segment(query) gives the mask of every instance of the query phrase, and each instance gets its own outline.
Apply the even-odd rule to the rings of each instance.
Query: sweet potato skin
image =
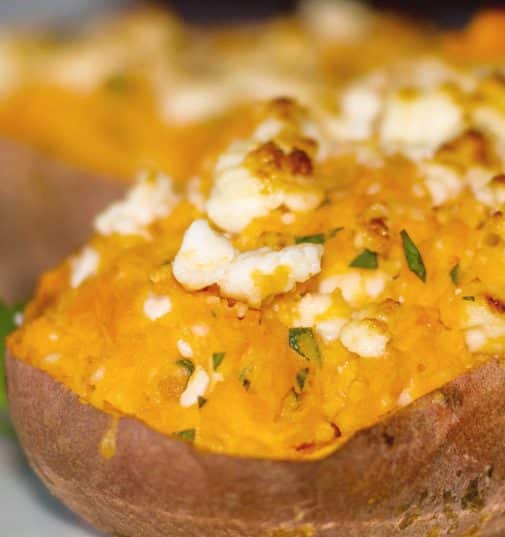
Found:
[[[127,186],[124,182],[75,168],[27,146],[0,138],[0,300],[12,303],[26,300],[33,290],[39,274],[54,266],[82,244],[90,235],[94,215],[123,193]]]
[[[8,355],[6,364],[11,414],[20,440],[33,467],[52,492],[77,513],[104,532],[129,537],[309,537],[325,537],[478,535],[488,537],[505,536],[505,369],[496,361],[492,361],[448,384],[440,392],[426,396],[396,415],[358,434],[336,453],[321,461],[298,463],[237,458],[198,452],[189,445],[161,434],[132,418],[119,419],[115,455],[107,460],[100,453],[99,444],[111,425],[110,416],[79,401],[74,394],[43,372]]]

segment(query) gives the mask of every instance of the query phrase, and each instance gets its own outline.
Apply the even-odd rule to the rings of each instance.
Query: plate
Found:
[[[0,533],[5,536],[20,537],[103,537],[81,522],[57,500],[50,495],[44,486],[29,467],[24,456],[14,438],[2,437],[0,439]]]

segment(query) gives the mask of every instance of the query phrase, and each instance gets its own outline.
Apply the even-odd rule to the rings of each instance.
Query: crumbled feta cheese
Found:
[[[453,167],[433,162],[426,162],[421,164],[421,170],[424,175],[425,184],[432,197],[434,206],[439,206],[457,197],[462,191],[464,184],[463,178],[460,175]]]
[[[177,348],[181,356],[185,358],[192,358],[194,354],[191,346],[187,341],[180,339],[177,342]]]
[[[329,0],[307,0],[301,4],[300,11],[301,19],[315,35],[325,41],[346,43],[359,40],[369,28],[373,18],[370,12],[363,6],[356,2],[347,0],[347,1],[342,0],[337,2]]]
[[[197,366],[190,379],[189,380],[185,390],[181,395],[179,401],[181,406],[186,408],[194,405],[198,403],[198,398],[204,396],[209,385],[210,379],[208,374],[201,366]]]
[[[491,106],[480,106],[475,109],[472,118],[475,127],[491,135],[495,142],[497,151],[503,163],[505,160],[505,114],[498,109]]]
[[[193,177],[187,182],[186,191],[186,195],[189,202],[195,206],[198,210],[203,212],[205,209],[205,198],[201,190],[201,179],[198,177]]]
[[[192,290],[202,289],[217,282],[223,275],[227,267],[235,257],[236,253],[234,248],[228,239],[210,228],[206,220],[200,219],[192,223],[185,233],[181,247],[173,262],[172,267],[174,278],[187,289]]]
[[[342,94],[340,103],[341,107],[341,116],[328,124],[332,134],[337,139],[342,139],[348,141],[357,141],[369,139],[372,134],[374,124],[378,117],[382,106],[382,99],[377,86],[373,77],[369,77],[363,81],[353,84]]]
[[[380,129],[380,136],[381,144],[386,151],[393,152],[398,151],[414,159],[431,157],[441,145],[458,135],[464,129],[463,113],[450,96],[442,91],[432,91],[409,97],[396,94],[387,101]]]
[[[100,367],[95,370],[95,371],[90,378],[90,383],[92,384],[96,384],[101,381],[104,377],[105,373],[105,369],[104,367]]]
[[[58,362],[61,358],[61,354],[59,353],[52,353],[46,356],[45,356],[44,360],[46,363],[53,364]]]
[[[353,320],[349,322],[341,329],[340,336],[341,343],[351,352],[365,358],[377,358],[384,355],[390,337],[380,322],[372,319],[365,319],[363,320]]]
[[[14,316],[14,323],[16,327],[18,327],[22,326],[24,321],[24,317],[23,313],[19,312],[16,312]]]
[[[255,218],[266,216],[269,212],[282,204],[282,195],[280,191],[275,192],[265,191],[263,182],[251,174],[245,167],[238,166],[226,170],[219,174],[215,179],[213,187],[206,205],[207,214],[212,221],[222,229],[232,232],[240,232]]]
[[[410,404],[413,400],[413,398],[411,394],[409,389],[405,388],[407,389],[402,390],[398,397],[397,402],[399,406],[406,406]]]
[[[215,81],[195,81],[181,82],[175,85],[170,83],[161,93],[159,103],[162,116],[164,118],[172,123],[185,124],[204,120],[219,115],[229,108],[233,101],[234,96],[231,88],[221,80]]]
[[[467,171],[466,179],[476,199],[483,204],[493,209],[500,209],[505,202],[505,183],[501,178],[497,179],[493,178],[497,175],[495,171],[488,168],[478,166],[474,166]]]
[[[224,295],[246,302],[253,306],[259,306],[266,297],[292,290],[296,283],[305,281],[321,271],[320,263],[323,250],[322,245],[305,243],[284,248],[279,251],[264,248],[239,254],[236,258],[227,268],[223,276],[218,283]]]
[[[209,326],[205,324],[196,324],[191,327],[191,329],[194,335],[198,337],[202,337],[206,336],[209,332]]]
[[[330,308],[332,304],[331,296],[326,294],[318,293],[307,293],[300,301],[298,305],[298,320],[294,322],[296,326],[307,327],[311,327],[316,324],[316,320]]]
[[[154,176],[146,173],[128,193],[124,200],[115,202],[95,218],[95,228],[101,235],[110,235],[116,233],[123,235],[146,235],[146,227],[157,219],[168,216],[179,200],[178,196],[174,193],[171,179],[161,174]]]
[[[162,317],[171,311],[172,305],[170,298],[166,296],[158,296],[153,294],[149,294],[144,303],[144,307],[143,307],[145,315],[150,319],[154,321]]]
[[[290,212],[286,212],[281,215],[281,220],[283,224],[288,225],[292,224],[295,222],[296,218],[295,214]]]
[[[99,263],[99,255],[97,251],[91,247],[87,246],[81,251],[81,253],[70,260],[71,267],[70,284],[72,288],[77,288],[88,278],[96,273]]]
[[[388,277],[384,272],[376,271],[372,274],[364,274],[357,270],[350,270],[344,273],[331,275],[321,280],[318,290],[322,293],[332,294],[337,288],[341,291],[342,295],[346,302],[353,306],[357,306],[371,298],[376,298],[384,291]]]
[[[322,321],[321,321],[316,324],[316,330],[317,334],[321,337],[324,343],[330,343],[338,339],[342,328],[348,322],[348,318],[334,318]]]
[[[465,336],[468,349],[472,352],[501,353],[505,350],[505,316],[494,312],[490,309],[489,305],[480,301],[474,302],[467,302],[464,312],[464,317],[462,327],[467,330]]]
[[[253,138],[261,142],[267,142],[274,139],[284,129],[284,125],[281,121],[276,118],[268,118],[261,123],[260,123],[253,134]]]

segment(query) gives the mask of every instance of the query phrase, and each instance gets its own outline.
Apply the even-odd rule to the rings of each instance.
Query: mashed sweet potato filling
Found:
[[[373,424],[504,350],[505,346],[505,179],[505,85],[502,77],[493,72],[419,59],[400,70],[387,68],[334,89],[334,107],[308,106],[308,111],[286,98],[259,107],[240,106],[225,116],[191,127],[164,125],[141,96],[135,112],[119,106],[110,128],[129,135],[122,123],[139,126],[129,144],[104,149],[93,128],[85,140],[78,133],[67,148],[81,162],[125,175],[152,157],[151,167],[170,173],[174,180],[153,171],[145,175],[127,200],[116,205],[98,219],[97,232],[84,249],[42,277],[34,299],[27,308],[24,325],[9,338],[8,347],[16,357],[43,370],[72,390],[84,402],[117,416],[134,416],[160,432],[194,443],[199,449],[220,453],[277,459],[317,459],[332,452],[359,430]],[[65,91],[40,88],[28,96],[19,91],[9,103],[32,103],[41,115],[39,125],[56,125],[57,115],[44,116],[56,90],[65,103]],[[80,112],[107,110],[97,97],[71,96],[69,108],[80,98]],[[26,136],[26,129],[9,118],[9,107],[0,111],[0,122]],[[103,129],[110,116],[92,115]],[[145,130],[144,117],[157,126]]]

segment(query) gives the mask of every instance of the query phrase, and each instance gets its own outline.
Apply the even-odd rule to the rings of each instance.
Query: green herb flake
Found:
[[[322,232],[318,234],[295,237],[295,244],[308,243],[319,244],[323,244],[325,241],[325,236]]]
[[[341,227],[337,227],[332,229],[328,234],[328,237],[331,238],[335,237],[337,233],[343,230],[344,228],[342,225]]]
[[[198,407],[201,408],[207,403],[207,399],[201,396],[198,396],[197,403],[198,401]]]
[[[178,438],[189,443],[193,443],[195,439],[196,434],[196,430],[193,428],[189,429],[187,429],[176,432],[175,435]]]
[[[475,297],[470,295],[466,296],[463,296],[462,299],[466,301],[470,301],[474,302],[475,301]]]
[[[213,368],[216,372],[217,370],[221,364],[224,358],[225,354],[224,352],[219,352],[217,353],[213,353],[212,358]]]
[[[370,269],[374,269],[378,268],[378,254],[375,252],[368,249],[364,249],[349,265],[350,267],[357,268]]]
[[[296,377],[296,382],[298,387],[300,391],[303,391],[305,386],[306,380],[309,373],[309,368],[305,368],[297,372]]]
[[[117,73],[111,76],[106,80],[104,85],[106,90],[112,93],[119,94],[123,94],[127,92],[131,89],[131,84],[127,77],[123,74]]]
[[[421,255],[417,247],[408,234],[406,230],[402,230],[401,235],[405,256],[409,269],[420,279],[424,282],[426,282],[426,269]]]
[[[320,351],[315,337],[312,328],[308,327],[294,327],[289,329],[288,342],[290,347],[296,352],[308,360],[321,361],[321,356]]]
[[[176,361],[176,364],[181,367],[185,369],[188,374],[189,377],[193,374],[195,367],[192,361],[188,359],[181,359]]]
[[[458,285],[459,281],[459,270],[460,268],[459,263],[455,265],[454,265],[450,271],[450,277],[454,285]]]

